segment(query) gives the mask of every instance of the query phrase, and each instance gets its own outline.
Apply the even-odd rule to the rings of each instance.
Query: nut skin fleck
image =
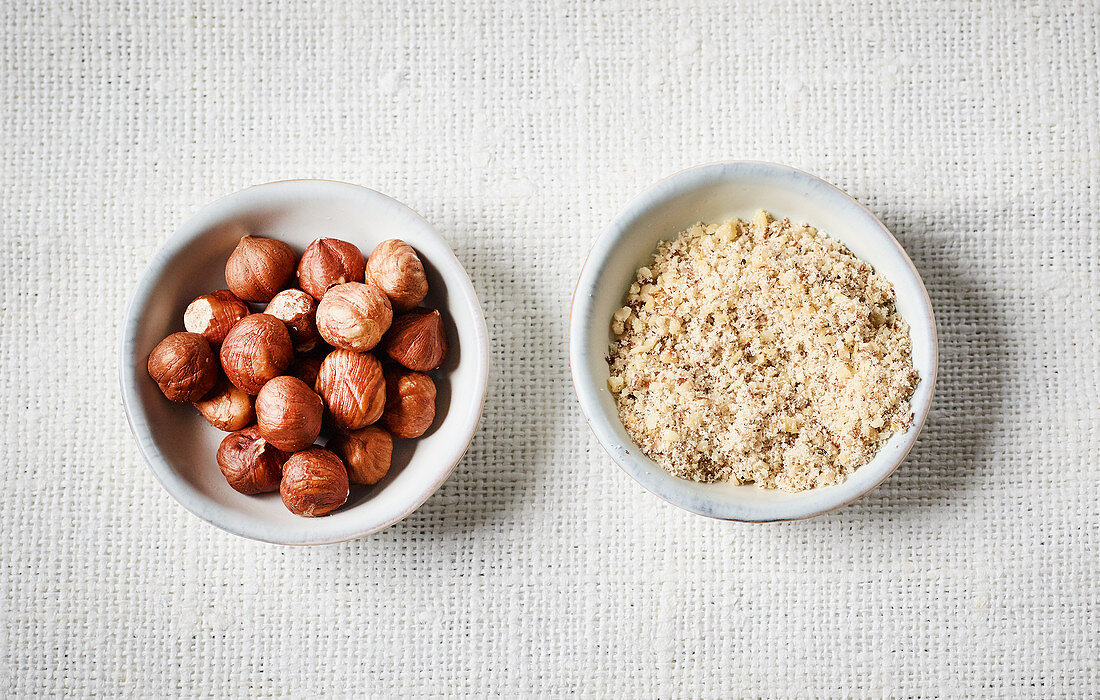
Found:
[[[320,339],[316,326],[315,318],[317,303],[310,295],[300,290],[288,289],[277,293],[268,304],[264,312],[275,317],[285,324],[290,335],[294,350],[298,352],[309,352],[316,347]]]
[[[345,350],[336,350],[329,354],[321,364],[315,386],[332,416],[335,424],[340,430],[356,430],[377,421],[382,414],[386,401],[386,387],[380,362],[371,355]]]
[[[284,464],[281,484],[279,490],[284,504],[292,512],[303,517],[316,517],[329,514],[344,504],[350,492],[348,473],[340,459],[330,451],[319,447],[314,447],[294,454]]]
[[[313,241],[304,252],[298,265],[297,272],[299,287],[319,302],[331,286],[350,282],[365,282],[365,260],[359,248],[351,243],[337,239],[327,238],[320,238]]]
[[[380,288],[389,298],[395,310],[401,312],[413,309],[423,301],[428,291],[428,283],[422,262],[412,247],[400,239],[391,239],[379,243],[370,254],[366,264],[366,278]]]
[[[213,389],[200,400],[193,403],[196,408],[211,425],[220,430],[231,432],[241,430],[253,422],[254,414],[252,397],[221,376]]]
[[[284,242],[268,238],[244,236],[231,254],[226,264],[225,275],[229,289],[240,299],[252,302],[268,302],[280,291],[286,288],[295,268],[295,255],[290,246]]]
[[[436,388],[433,381],[427,375],[397,368],[389,368],[385,371],[386,403],[380,421],[396,438],[416,438],[424,434],[432,425],[435,415]]]
[[[243,494],[255,494],[272,492],[279,490],[283,465],[290,455],[268,444],[261,436],[256,425],[226,435],[219,447],[216,459],[223,474],[231,487]]]
[[[206,339],[197,333],[179,332],[170,335],[160,342],[150,353],[147,364],[147,370],[168,400],[176,402],[196,402],[212,389],[217,380],[217,361]]]
[[[385,429],[376,425],[371,425],[358,430],[344,433],[337,433],[327,445],[343,462],[347,469],[350,483],[355,484],[373,485],[385,477],[390,468],[393,448],[393,438]]]
[[[389,356],[409,369],[421,372],[428,371],[439,367],[448,352],[448,341],[440,313],[436,310],[416,309],[396,318],[393,322],[382,344]]]
[[[303,380],[290,376],[279,376],[267,382],[256,397],[255,411],[260,434],[271,444],[277,448],[289,452],[296,452],[313,444],[320,431],[324,407],[321,399]]]
[[[184,312],[184,326],[187,331],[201,334],[211,344],[220,344],[233,326],[250,313],[250,308],[227,288],[199,296],[190,303]]]
[[[349,350],[368,351],[375,347],[389,328],[392,321],[392,308],[386,295],[372,285],[356,282],[350,282],[332,287],[326,293],[318,305],[316,316],[317,329],[324,340],[335,347]]]
[[[232,383],[249,394],[256,395],[266,382],[283,373],[293,359],[292,343],[285,325],[271,315],[260,313],[250,315],[236,324],[230,331],[221,347],[220,358],[224,372]]]

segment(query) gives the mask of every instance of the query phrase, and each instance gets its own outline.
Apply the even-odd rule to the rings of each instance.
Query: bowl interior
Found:
[[[672,503],[702,515],[739,520],[769,520],[805,517],[829,510],[859,497],[881,482],[906,455],[924,421],[934,384],[937,356],[934,324],[927,294],[908,257],[886,229],[869,211],[830,184],[797,170],[765,163],[737,162],[702,166],[684,171],[661,182],[635,199],[597,240],[578,281],[571,320],[571,364],[579,400],[593,431],[615,461],[648,489]],[[673,477],[639,451],[620,423],[613,397],[606,387],[609,370],[605,359],[611,338],[609,324],[613,312],[619,308],[636,269],[650,261],[659,241],[673,238],[681,231],[698,222],[714,223],[737,217],[748,220],[761,207],[777,217],[810,224],[843,242],[854,254],[871,264],[894,284],[898,312],[911,325],[914,364],[922,379],[912,400],[915,421],[909,430],[890,439],[872,462],[860,468],[842,484],[796,494],[728,484],[701,484]]]
[[[319,181],[287,181],[249,188],[209,205],[184,225],[151,262],[132,299],[125,326],[120,369],[127,414],[144,456],[168,491],[196,515],[224,529],[253,539],[292,544],[332,542],[366,534],[395,522],[416,508],[446,479],[468,445],[480,417],[486,386],[487,343],[481,310],[468,277],[442,238],[414,212],[378,192],[342,183]],[[183,329],[181,314],[193,297],[225,286],[224,265],[231,251],[245,233],[272,237],[288,242],[300,254],[313,239],[323,236],[352,241],[367,255],[382,239],[403,238],[419,252],[428,273],[430,293],[424,304],[444,312],[451,349],[442,369],[432,373],[438,387],[437,412],[433,426],[420,440],[396,440],[392,470],[378,485],[353,486],[348,504],[326,518],[305,519],[288,512],[277,493],[247,497],[230,488],[220,473],[214,454],[226,433],[210,427],[190,405],[169,403],[146,373],[147,355],[164,336]]]

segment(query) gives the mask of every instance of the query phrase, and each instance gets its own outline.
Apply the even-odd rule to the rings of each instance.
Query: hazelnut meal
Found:
[[[907,428],[913,418],[908,404],[919,379],[912,362],[909,327],[896,313],[893,286],[839,242],[810,227],[775,220],[761,210],[751,222],[737,220],[717,225],[697,224],[658,246],[651,263],[639,269],[622,308],[612,316],[608,387],[614,396],[623,425],[645,454],[676,476],[702,482],[725,481],[796,492],[837,483],[871,459],[890,436]]]

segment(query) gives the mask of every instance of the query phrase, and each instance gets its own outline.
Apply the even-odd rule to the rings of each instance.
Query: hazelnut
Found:
[[[416,309],[396,318],[393,322],[384,340],[384,348],[389,356],[409,369],[423,372],[439,367],[448,350],[448,342],[440,313],[436,310]]]
[[[371,485],[381,480],[387,473],[390,467],[393,447],[393,437],[383,428],[374,425],[346,433],[337,433],[327,446],[342,460],[347,469],[350,483]]]
[[[204,397],[193,404],[211,425],[221,430],[229,432],[241,430],[253,422],[254,416],[252,397],[231,383],[224,377],[220,377],[212,390]]]
[[[287,289],[276,294],[268,304],[264,312],[282,321],[287,327],[294,349],[299,352],[307,352],[315,348],[319,340],[315,319],[317,303],[312,297],[301,290]]]
[[[284,464],[280,491],[283,502],[292,513],[307,517],[325,516],[345,503],[349,494],[349,482],[347,470],[336,455],[326,449],[314,447],[294,454]]]
[[[184,313],[184,325],[187,331],[200,334],[212,344],[221,344],[231,327],[250,313],[249,307],[229,290],[220,290],[197,297],[189,304]]]
[[[386,391],[380,363],[372,355],[343,350],[336,350],[329,354],[321,364],[315,386],[332,415],[337,427],[344,430],[356,430],[377,421],[381,415],[386,402]]]
[[[306,385],[312,388],[316,387],[316,380],[323,358],[314,356],[303,356],[296,359],[285,372],[289,375],[296,377],[306,383]]]
[[[268,302],[281,290],[287,287],[295,267],[295,255],[290,246],[284,242],[272,239],[252,236],[244,236],[230,255],[226,265],[225,276],[230,290],[242,300],[254,302]]]
[[[388,298],[378,289],[372,285],[356,282],[350,282],[332,287],[327,291],[317,307],[316,322],[319,333],[326,342],[338,348],[366,351],[375,347],[391,324],[392,310]]]
[[[296,452],[313,444],[319,434],[324,407],[321,398],[299,378],[288,376],[279,376],[267,382],[256,396],[255,411],[260,434],[276,448],[290,452]]]
[[[179,332],[170,335],[160,342],[150,353],[147,364],[148,373],[168,399],[175,402],[197,401],[210,391],[217,379],[217,361],[206,339],[197,333]]]
[[[424,300],[428,291],[428,284],[423,264],[412,247],[403,241],[396,239],[390,239],[378,244],[371,253],[367,261],[366,270],[367,280],[379,287],[389,298],[394,309],[399,312],[413,309]]]
[[[219,447],[216,459],[223,474],[231,487],[243,494],[255,494],[279,490],[283,466],[289,455],[266,442],[260,435],[257,426],[251,426],[225,436]]]
[[[358,247],[351,243],[337,239],[321,238],[312,242],[304,252],[298,265],[297,272],[300,288],[320,302],[327,290],[332,286],[349,282],[364,282],[365,261]]]
[[[232,328],[221,346],[220,357],[223,369],[231,382],[249,394],[256,395],[266,382],[283,373],[293,359],[293,351],[289,334],[284,324],[269,314],[258,313],[250,315],[240,321]]]
[[[394,436],[402,438],[413,438],[421,436],[433,423],[435,415],[436,388],[431,378],[424,374],[394,368],[385,371],[386,400],[381,422]]]

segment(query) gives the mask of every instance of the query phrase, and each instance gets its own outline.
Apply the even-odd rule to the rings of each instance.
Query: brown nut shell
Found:
[[[327,291],[317,307],[316,322],[318,330],[323,339],[334,347],[365,352],[376,346],[392,323],[392,311],[388,297],[372,285],[354,282],[333,286]]]
[[[378,483],[390,470],[393,448],[393,437],[383,428],[375,425],[371,425],[358,430],[341,433],[337,433],[327,445],[343,462],[347,470],[350,483],[370,485]]]
[[[268,238],[249,236],[244,236],[230,255],[226,265],[225,276],[229,289],[240,299],[253,302],[268,302],[280,291],[286,288],[295,268],[295,255],[291,247],[284,242]]]
[[[280,492],[284,504],[293,513],[307,517],[325,516],[345,503],[350,492],[347,470],[339,458],[329,450],[315,447],[294,454],[284,463]]]
[[[320,431],[324,407],[321,398],[300,379],[290,376],[279,376],[267,382],[261,389],[256,397],[255,408],[257,423],[260,433],[269,443],[284,451],[295,452],[306,448],[313,444]]]
[[[226,436],[219,447],[216,459],[223,474],[231,487],[243,494],[253,494],[266,493],[279,490],[282,474],[282,467],[290,455],[267,443],[260,435],[257,426],[252,426]]]
[[[147,372],[168,399],[175,402],[197,401],[212,389],[218,378],[217,362],[208,342],[204,337],[196,333],[180,332],[169,335],[156,346],[148,357]]]
[[[366,279],[379,287],[389,298],[395,311],[401,312],[413,309],[423,301],[428,291],[428,284],[422,261],[410,245],[398,239],[391,239],[379,243],[371,253],[367,261],[366,270]]]
[[[359,248],[351,243],[333,238],[319,238],[311,243],[304,252],[298,265],[297,273],[300,288],[318,301],[322,299],[327,290],[334,285],[350,282],[365,282],[365,260]]]
[[[298,289],[287,289],[276,294],[268,304],[264,312],[275,317],[285,324],[290,335],[294,350],[298,352],[308,352],[315,348],[320,340],[315,321],[317,302],[308,294]]]
[[[232,328],[221,346],[220,357],[224,372],[232,383],[251,395],[257,394],[266,382],[283,373],[293,359],[293,351],[290,336],[284,324],[272,316],[261,313],[247,316]]]
[[[390,357],[410,369],[421,372],[425,372],[439,367],[448,352],[448,339],[439,311],[426,309],[415,309],[398,317],[393,322],[383,341],[383,346]]]
[[[224,376],[219,378],[213,389],[200,400],[193,404],[210,424],[220,430],[231,432],[241,430],[252,423],[254,418],[253,400],[251,396],[231,383]]]
[[[193,300],[186,309],[184,315],[184,325],[187,331],[200,334],[212,344],[220,344],[233,326],[250,313],[249,307],[229,290],[225,289],[202,295]]]
[[[316,385],[316,381],[323,358],[310,355],[297,357],[286,371],[286,374],[296,377],[306,383],[309,387],[314,388]]]
[[[436,388],[433,381],[425,374],[395,368],[385,370],[386,402],[380,421],[396,438],[415,438],[424,434],[432,425],[435,415]]]
[[[382,414],[386,401],[386,391],[380,363],[371,355],[345,350],[336,350],[329,354],[322,363],[314,386],[329,410],[337,427],[343,430],[356,430],[377,421]]]

